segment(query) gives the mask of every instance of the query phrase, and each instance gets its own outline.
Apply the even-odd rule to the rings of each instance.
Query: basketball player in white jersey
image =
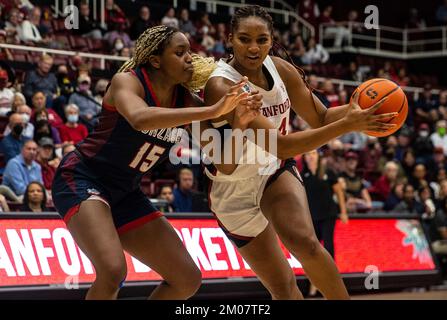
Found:
[[[311,220],[305,190],[292,158],[297,154],[316,149],[336,137],[350,131],[376,130],[384,131],[394,126],[379,121],[396,116],[396,114],[372,115],[383,101],[366,110],[361,110],[357,103],[358,95],[353,103],[328,110],[312,95],[299,71],[291,64],[277,57],[271,57],[273,24],[271,16],[260,6],[247,6],[237,10],[232,19],[230,39],[234,54],[229,60],[221,60],[205,86],[205,104],[215,103],[225,94],[228,88],[244,76],[248,76],[250,91],[262,93],[263,103],[260,114],[252,113],[251,118],[235,116],[235,111],[212,121],[211,125],[217,129],[229,128],[278,129],[282,135],[277,138],[278,159],[265,165],[271,175],[260,174],[260,164],[218,164],[207,167],[206,173],[211,180],[209,200],[211,208],[221,227],[270,293],[274,299],[301,299],[302,295],[297,286],[295,276],[278,243],[277,236],[291,253],[299,260],[312,283],[329,299],[347,299],[349,296],[335,264],[328,252],[318,242]],[[311,125],[314,129],[287,135],[290,108]],[[247,141],[245,152],[254,146],[251,141]]]

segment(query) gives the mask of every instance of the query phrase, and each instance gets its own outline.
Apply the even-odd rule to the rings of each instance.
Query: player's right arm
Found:
[[[232,111],[239,103],[246,103],[252,99],[247,93],[238,93],[239,89],[246,83],[243,81],[230,87],[221,98],[210,106],[200,107],[188,107],[184,108],[179,112],[178,108],[161,107],[159,108],[149,108],[144,99],[144,89],[140,82],[132,75],[128,73],[118,73],[112,78],[111,85],[105,97],[105,102],[114,106],[117,110],[129,123],[135,130],[149,130],[173,127],[188,124],[194,121],[200,121],[215,118]]]
[[[268,142],[276,142],[276,156],[281,159],[287,159],[295,156],[318,148],[325,144],[329,141],[339,136],[352,131],[386,131],[393,125],[387,124],[386,130],[380,120],[389,118],[389,115],[374,115],[374,112],[385,102],[386,97],[373,106],[367,109],[362,110],[358,104],[358,94],[356,94],[353,99],[345,117],[324,126],[299,132],[295,132],[287,135],[282,135],[267,118],[260,114],[252,121],[248,124],[248,128],[255,129],[264,129],[264,145],[259,145],[268,151],[273,150]],[[205,89],[205,103],[209,105],[216,102],[222,96],[232,83],[231,81],[220,77],[210,78]],[[235,120],[233,111],[214,120],[212,122],[222,121],[224,119],[228,121],[232,127]],[[272,141],[270,141],[269,130],[267,129],[272,129],[275,137]]]

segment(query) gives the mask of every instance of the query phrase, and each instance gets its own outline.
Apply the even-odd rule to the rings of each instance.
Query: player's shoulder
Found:
[[[274,56],[270,56],[281,78],[286,84],[290,81],[292,81],[288,84],[293,85],[297,84],[297,81],[302,80],[302,77],[297,69],[298,68],[291,63],[279,57]]]
[[[204,92],[205,100],[211,99],[212,101],[220,99],[223,95],[227,93],[230,87],[234,85],[234,82],[229,79],[219,76],[215,76],[217,77],[213,77],[208,80],[205,86]]]
[[[281,77],[284,73],[284,75],[293,74],[297,72],[296,67],[294,66],[289,62],[279,57],[275,56],[270,56],[276,68],[281,75]]]
[[[111,80],[110,85],[111,83],[110,89],[112,90],[116,90],[125,89],[126,91],[135,93],[139,95],[140,96],[144,96],[144,89],[143,85],[136,76],[129,72],[119,72],[114,75]]]

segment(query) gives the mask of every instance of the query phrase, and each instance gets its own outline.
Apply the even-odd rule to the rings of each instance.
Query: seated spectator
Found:
[[[105,21],[109,29],[111,25],[116,25],[118,24],[123,25],[125,29],[129,26],[129,22],[124,11],[113,1],[115,0],[106,0],[105,5]]]
[[[131,39],[135,41],[145,30],[149,28],[154,26],[155,24],[154,22],[150,20],[151,14],[150,8],[146,5],[142,5],[140,8],[139,12],[139,16],[134,21],[131,25],[129,34]],[[183,28],[182,31],[184,31]]]
[[[105,79],[99,79],[96,84],[95,87],[95,91],[94,89],[95,94],[94,98],[100,106],[101,105],[102,105],[103,98],[106,92],[107,87],[109,83],[109,80]]]
[[[344,157],[345,152],[343,144],[339,139],[333,139],[335,140],[331,140],[328,144],[329,150],[329,154],[325,161],[326,161],[326,166],[332,170],[337,176],[339,175],[346,170],[346,160]]]
[[[332,12],[332,6],[327,6],[319,17],[318,22],[326,24],[326,26],[324,29],[324,35],[327,37],[335,37],[334,43],[334,47],[342,47],[343,41],[347,42],[350,36],[350,32],[348,28],[340,25],[336,22],[334,20],[331,16]]]
[[[37,90],[32,97],[32,104],[33,108],[32,113],[32,119],[37,122],[37,114],[46,113],[48,122],[55,128],[60,127],[63,123],[62,119],[61,118],[56,112],[54,109],[50,109],[46,108],[46,98],[43,92],[38,91]]]
[[[419,97],[415,104],[415,114],[418,120],[430,123],[435,123],[438,119],[438,114],[437,110],[438,103],[433,94],[432,93],[432,86],[429,84],[425,84],[423,93]]]
[[[16,113],[17,114],[19,114],[22,118],[24,126],[23,130],[21,135],[26,139],[33,139],[34,133],[34,126],[30,121],[32,110],[26,105],[22,105],[17,108]],[[11,132],[11,128],[10,126],[6,126],[6,127],[3,134],[5,136],[9,135]]]
[[[11,111],[14,95],[14,91],[9,88],[7,88],[8,83],[8,79],[9,79],[7,71],[3,69],[0,69],[0,116],[7,116],[7,114]]]
[[[1,143],[1,149],[4,156],[6,162],[20,154],[24,144],[28,139],[22,135],[25,125],[22,116],[16,113],[10,114],[8,125],[10,129],[10,133],[2,139]]]
[[[18,196],[24,195],[27,186],[30,182],[35,181],[43,183],[41,169],[40,165],[36,162],[37,148],[37,144],[32,140],[25,141],[25,143],[20,154],[8,161],[3,176],[3,180],[2,184],[10,188]]]
[[[76,148],[73,144],[67,143],[68,144],[64,144],[62,148],[62,157],[63,157],[67,154],[75,150],[76,150]]]
[[[437,174],[439,170],[447,170],[447,159],[445,155],[444,156],[444,152],[443,148],[437,147],[438,148],[434,148],[433,155],[433,161],[430,161],[427,166],[426,165],[428,171],[432,174]]]
[[[192,191],[194,180],[194,178],[192,170],[188,168],[182,168],[179,172],[179,183],[177,188],[175,188],[173,192],[174,196],[174,200],[173,205],[177,213],[178,212],[192,212],[192,196],[193,192]]]
[[[403,214],[403,213],[412,214],[417,214],[422,215],[425,211],[424,205],[418,201],[416,200],[414,187],[410,184],[405,184],[403,188],[403,200],[398,204],[396,206],[392,211],[396,213]]]
[[[447,134],[446,136],[447,121],[443,120],[439,120],[436,124],[436,130],[435,132],[431,134],[430,138],[435,148],[438,147],[443,148],[444,154],[445,155],[447,155]]]
[[[196,25],[197,34],[202,36],[207,35],[213,35],[217,32],[213,24],[210,20],[209,18],[209,14],[206,12],[202,12],[198,21]]]
[[[175,16],[175,12],[174,8],[170,7],[164,16],[161,20],[161,24],[169,27],[176,28],[178,29],[179,25],[179,21],[178,20]]]
[[[377,174],[379,161],[382,155],[382,148],[376,137],[367,136],[367,143],[363,149],[359,153],[359,168],[363,170],[363,178],[368,181],[373,182],[378,178]]]
[[[58,81],[58,86],[60,90],[60,95],[64,96],[68,101],[69,96],[74,92],[74,85],[72,80],[69,76],[68,67],[64,64],[62,64],[58,66],[58,67],[56,76]],[[59,114],[59,110],[54,110],[63,118],[63,112],[61,112],[62,114]]]
[[[411,148],[413,139],[413,131],[408,127],[404,126],[399,130],[397,138],[397,145],[395,149],[395,159],[400,162],[402,161],[404,153],[409,149]]]
[[[25,96],[22,93],[18,92],[17,92],[14,94],[12,106],[12,111],[14,111],[15,112],[19,106],[28,104],[26,102]]]
[[[47,211],[46,203],[47,201],[46,192],[44,187],[41,183],[37,181],[32,181],[27,187],[25,191],[23,200],[23,204],[20,211],[27,212],[43,212]]]
[[[160,199],[166,200],[168,204],[168,211],[166,212],[174,212],[176,211],[173,206],[174,200],[174,196],[172,188],[170,185],[165,185],[161,187],[159,196],[157,197]]]
[[[311,0],[304,0],[300,1],[297,1],[296,9],[298,14],[315,27],[317,26],[317,19],[320,14],[317,1]]]
[[[345,179],[346,189],[346,196],[347,194],[346,204],[349,212],[360,212],[369,211],[372,207],[372,203],[371,198],[361,176],[356,173],[358,161],[358,155],[354,152],[349,152],[345,155],[346,163],[346,167],[345,172],[343,172],[341,176]]]
[[[52,183],[54,178],[57,167],[60,163],[60,159],[55,156],[55,147],[54,143],[52,139],[47,137],[44,137],[39,140],[39,145],[36,160],[41,167],[43,183],[46,190],[51,190]]]
[[[389,195],[384,204],[383,210],[387,211],[392,211],[403,199],[403,189],[407,182],[406,179],[399,179],[393,187],[390,194]]]
[[[294,63],[298,65],[302,65],[304,63],[303,60],[305,53],[306,53],[302,38],[299,34],[294,39],[293,43],[289,46],[289,49],[290,55]]]
[[[311,64],[326,63],[329,59],[329,54],[324,48],[321,44],[317,43],[316,42],[314,37],[311,37],[308,42],[307,49],[303,57],[302,58],[303,63],[306,64]]]
[[[20,41],[19,34],[21,31],[21,18],[20,16],[21,14],[19,10],[15,8],[14,8],[10,10],[9,9],[8,19],[5,24],[6,38],[6,43],[13,44],[20,44]]]
[[[94,21],[90,15],[90,11],[89,4],[81,1],[80,7],[79,28],[73,30],[74,34],[80,35],[91,38],[96,39],[102,39],[102,29],[99,22]]]
[[[101,105],[97,103],[92,94],[90,90],[91,81],[90,77],[85,75],[80,75],[77,81],[78,85],[76,91],[70,96],[69,100],[69,104],[76,104],[79,108],[80,112],[79,112],[81,120],[89,129],[93,127],[96,122],[96,116],[100,113],[101,109]]]
[[[36,119],[38,119],[35,123],[34,140],[39,142],[42,137],[47,137],[52,138],[57,148],[59,148],[61,144],[61,140],[60,138],[59,131],[55,128],[50,125],[47,119],[47,115],[45,111],[41,111],[41,114],[36,117]]]
[[[362,150],[365,148],[368,137],[367,135],[361,132],[350,132],[346,134],[345,134],[338,138],[342,141],[345,150],[349,150],[358,151]]]
[[[410,82],[410,78],[407,75],[407,73],[406,68],[403,67],[399,69],[397,76],[392,78],[392,80],[396,82],[400,87],[404,87],[408,86]]]
[[[44,45],[48,44],[47,40],[43,36],[47,36],[49,29],[41,25],[41,9],[38,7],[34,7],[28,15],[27,19],[22,22],[21,27],[21,31],[19,35],[20,40],[24,42],[27,45],[35,45],[37,44]],[[40,30],[47,32],[42,35]]]
[[[323,85],[322,89],[324,93],[329,104],[327,107],[335,107],[340,105],[339,98],[335,90],[332,80],[328,79],[326,79],[323,84]]]
[[[441,185],[444,180],[447,180],[447,169],[442,168],[436,171],[435,178],[429,184],[430,187],[433,192],[433,197],[436,201],[436,205],[438,205],[437,201],[439,200],[441,191]]]
[[[79,108],[74,104],[68,104],[65,109],[65,113],[67,121],[65,124],[58,128],[60,135],[61,139],[63,143],[68,142],[74,144],[76,144],[84,139],[88,134],[88,130],[84,125],[79,123]]]
[[[439,97],[439,107],[438,109],[441,119],[446,120],[447,120],[447,90],[444,90],[440,92]]]
[[[433,153],[433,144],[430,138],[430,129],[428,123],[423,123],[419,125],[418,135],[414,142],[413,149],[416,157],[416,161],[421,162],[425,164],[429,162]]]
[[[440,254],[447,255],[447,214],[446,216],[447,208],[447,199],[444,199],[440,207],[437,211],[430,224],[430,231],[429,236],[433,250],[435,254]]]
[[[116,39],[121,39],[124,45],[124,47],[131,47],[132,45],[132,40],[131,40],[129,35],[127,34],[125,30],[125,26],[121,24],[117,24],[119,25],[112,25],[110,29],[112,30],[108,32],[104,35],[104,40],[106,40],[110,48],[114,49],[114,46]]]
[[[416,165],[416,159],[413,151],[411,150],[413,149],[408,149],[410,150],[405,151],[403,160],[401,164],[402,167],[404,171],[405,176],[407,177],[411,177],[413,173],[414,169]]]
[[[192,22],[189,18],[189,13],[188,9],[184,8],[181,10],[179,24],[179,29],[185,33],[187,33],[191,35],[193,37],[195,36],[197,31],[196,28]]]
[[[410,185],[411,183],[416,191],[422,188],[429,187],[429,185],[427,177],[427,173],[425,165],[421,163],[415,165],[412,175],[409,178]],[[431,190],[431,194],[433,195],[433,190]]]
[[[13,56],[11,52],[8,48],[0,48],[0,61],[13,61]],[[7,43],[7,34],[6,30],[1,30],[4,29],[0,27],[0,44],[4,44]]]
[[[383,175],[375,182],[373,186],[368,189],[369,193],[373,196],[374,195],[378,201],[385,201],[388,197],[392,189],[396,182],[398,175],[398,167],[395,161],[390,161],[385,164]]]
[[[34,94],[39,91],[43,93],[46,97],[46,101],[48,107],[52,107],[52,101],[57,98],[58,86],[58,82],[56,77],[54,73],[50,71],[53,65],[53,58],[45,53],[41,58],[36,69],[32,69],[26,73],[25,82],[23,88],[23,93],[28,101],[30,101]]]
[[[432,219],[434,216],[436,212],[436,208],[435,203],[432,197],[432,192],[429,186],[425,186],[418,189],[418,197],[420,202],[424,205],[425,209],[425,211],[423,215],[422,216],[423,219]]]

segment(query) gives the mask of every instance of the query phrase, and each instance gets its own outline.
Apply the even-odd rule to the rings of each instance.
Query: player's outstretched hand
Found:
[[[262,106],[262,94],[259,93],[259,91],[251,91],[250,94],[252,100],[248,101],[244,100],[239,103],[235,109],[233,121],[234,125],[238,127],[246,128],[248,124],[256,118],[260,113],[260,109]]]
[[[364,131],[385,132],[395,127],[397,124],[391,124],[383,122],[382,121],[396,117],[398,114],[397,112],[387,113],[375,115],[374,112],[379,109],[386,100],[386,97],[382,99],[372,106],[366,109],[362,109],[358,104],[359,94],[360,93],[356,92],[349,106],[348,111],[344,119],[348,127],[349,131]]]
[[[216,118],[229,113],[234,109],[235,109],[238,104],[243,103],[247,103],[253,100],[253,95],[251,95],[247,92],[241,90],[243,86],[247,83],[248,79],[247,77],[243,77],[240,81],[231,87],[226,95],[221,98],[213,107],[214,111],[214,118]]]

